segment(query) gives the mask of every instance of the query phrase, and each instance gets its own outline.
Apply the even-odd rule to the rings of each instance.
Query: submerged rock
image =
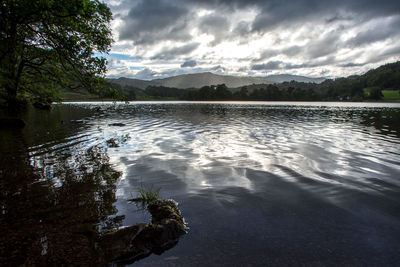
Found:
[[[157,200],[150,203],[147,208],[152,216],[152,220],[150,224],[141,223],[126,227],[111,230],[102,234],[99,239],[99,246],[103,253],[106,262],[125,263],[130,263],[147,256],[153,253],[160,254],[164,251],[174,246],[177,242],[179,237],[186,233],[186,227],[182,216],[175,201],[171,200]]]

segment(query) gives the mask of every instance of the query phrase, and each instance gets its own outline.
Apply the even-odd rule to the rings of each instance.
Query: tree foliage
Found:
[[[371,87],[376,86],[382,89],[395,89],[400,90],[400,61],[384,65],[383,65],[375,69],[369,71],[361,77],[364,79],[364,83],[367,87]]]
[[[99,89],[103,82],[102,77],[106,70],[106,62],[104,58],[94,57],[95,52],[108,53],[112,42],[110,26],[109,26],[112,16],[110,9],[103,3],[98,0],[2,0],[0,7],[0,95],[8,107],[12,106],[24,99],[35,99],[49,102],[55,99],[57,90],[66,87],[75,88],[84,87],[93,92]]]

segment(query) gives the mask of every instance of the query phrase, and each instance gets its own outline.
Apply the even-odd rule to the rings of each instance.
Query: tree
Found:
[[[45,100],[47,103],[55,99],[57,90],[64,87],[77,88],[83,87],[92,92],[98,91],[104,82],[103,76],[106,70],[106,59],[98,57],[94,57],[95,53],[108,53],[112,40],[111,36],[110,23],[112,16],[110,9],[98,0],[2,0],[0,6],[0,95],[6,106],[10,108],[27,99]]]
[[[247,86],[243,86],[242,88],[241,86],[240,93],[240,99],[244,100],[247,99],[248,95],[248,90]]]
[[[215,89],[209,86],[204,86],[198,90],[198,96],[199,100],[211,100],[215,98]]]
[[[231,99],[232,97],[232,92],[228,90],[227,86],[224,84],[218,84],[215,91],[215,95],[218,100],[222,100]]]
[[[382,91],[379,87],[372,87],[371,89],[370,87],[369,95],[369,99],[378,100],[382,99],[383,96]]]

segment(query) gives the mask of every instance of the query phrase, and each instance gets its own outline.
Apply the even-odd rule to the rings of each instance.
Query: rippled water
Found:
[[[27,162],[40,177],[31,183],[51,182],[51,188],[67,188],[69,174],[75,177],[84,177],[89,173],[92,180],[97,169],[104,175],[101,166],[105,164],[119,173],[95,184],[95,209],[100,211],[93,222],[101,227],[128,225],[149,220],[149,215],[126,201],[134,196],[139,188],[161,188],[161,197],[177,200],[190,229],[175,247],[159,255],[153,255],[134,264],[141,265],[205,266],[280,265],[357,265],[396,266],[400,260],[400,104],[340,103],[170,103],[103,104],[99,103],[73,103],[58,105],[49,113],[31,111],[24,118],[29,124],[22,132],[3,132],[2,155],[10,155],[19,150],[19,162]],[[93,164],[93,151],[104,156]],[[10,216],[9,207],[3,206],[3,217]],[[67,194],[74,200],[74,189]],[[41,235],[50,240],[45,230]],[[15,217],[24,218],[17,211]],[[43,241],[39,245],[43,254]]]

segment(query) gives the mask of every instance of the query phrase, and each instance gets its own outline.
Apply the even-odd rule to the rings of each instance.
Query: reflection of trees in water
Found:
[[[0,129],[0,266],[65,266],[100,266],[112,258],[105,259],[105,251],[115,249],[112,243],[109,248],[107,243],[99,243],[99,237],[104,235],[104,230],[121,226],[124,216],[115,216],[117,211],[114,205],[116,201],[116,183],[121,173],[113,169],[106,152],[107,148],[100,145],[89,148],[86,136],[91,136],[92,123],[98,121],[98,116],[93,120],[93,109],[61,105],[46,113],[30,110],[20,116],[27,122],[24,129]],[[128,135],[112,138],[117,146],[121,145],[129,139]],[[168,247],[164,247],[158,251],[150,247],[148,252],[160,253]],[[106,141],[101,144],[111,146]],[[0,110],[0,118],[3,116]],[[125,251],[123,246],[120,250]]]
[[[376,109],[369,112],[363,114],[361,124],[373,127],[380,131],[380,133],[385,135],[388,134],[397,135],[395,136],[400,137],[400,110],[392,108],[393,109]]]
[[[116,200],[115,192],[116,188],[115,184],[120,174],[111,167],[107,155],[98,147],[93,147],[83,152],[79,152],[74,155],[62,154],[55,159],[52,166],[44,165],[42,170],[33,169],[27,162],[25,154],[1,158],[0,189],[1,206],[0,229],[1,233],[0,242],[0,265],[16,266],[21,264],[32,265],[49,265],[70,264],[83,266],[100,264],[101,258],[96,249],[95,241],[100,230],[106,228],[113,228],[121,225],[123,217],[109,217],[117,212],[113,204]]]

